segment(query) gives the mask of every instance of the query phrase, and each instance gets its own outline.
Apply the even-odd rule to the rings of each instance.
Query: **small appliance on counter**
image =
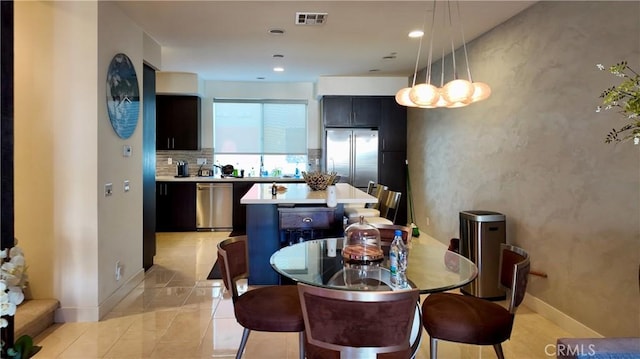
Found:
[[[177,173],[176,177],[189,177],[189,173],[188,164],[186,161],[177,161]]]

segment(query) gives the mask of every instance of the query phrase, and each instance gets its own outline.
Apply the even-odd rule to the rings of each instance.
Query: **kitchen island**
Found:
[[[282,247],[303,240],[340,236],[343,235],[344,204],[364,204],[377,202],[377,198],[366,193],[348,184],[340,183],[336,184],[336,207],[327,207],[327,191],[312,191],[305,183],[296,183],[284,184],[285,190],[272,195],[271,184],[255,183],[240,200],[241,204],[246,205],[247,210],[246,223],[246,232],[248,241],[249,259],[250,268],[249,283],[253,285],[274,284],[280,284],[279,275],[272,269],[269,260],[272,254]]]

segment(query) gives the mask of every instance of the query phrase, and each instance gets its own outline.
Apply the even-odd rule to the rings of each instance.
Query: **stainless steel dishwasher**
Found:
[[[230,183],[197,183],[196,200],[196,228],[199,230],[232,230],[233,224],[232,218],[233,212],[233,185]]]

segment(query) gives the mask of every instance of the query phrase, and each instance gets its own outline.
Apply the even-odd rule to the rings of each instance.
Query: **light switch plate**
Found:
[[[130,157],[132,153],[132,149],[130,145],[124,145],[123,148],[123,156],[126,157]]]
[[[112,183],[107,183],[104,188],[105,192],[105,197],[111,196],[113,193],[113,187]]]
[[[129,192],[130,188],[130,181],[128,180],[124,180],[124,192]]]

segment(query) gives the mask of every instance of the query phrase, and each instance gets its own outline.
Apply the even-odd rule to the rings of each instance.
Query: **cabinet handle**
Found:
[[[175,149],[175,139],[173,136],[172,139],[171,144],[172,142],[171,148],[174,149]]]
[[[171,138],[167,137],[167,149],[168,149],[172,148],[170,146],[170,139]]]
[[[385,150],[386,148],[385,144],[385,140],[383,137],[382,142],[382,149]]]
[[[307,223],[312,223],[313,221],[314,220],[310,217],[306,217],[302,219],[302,222]]]

